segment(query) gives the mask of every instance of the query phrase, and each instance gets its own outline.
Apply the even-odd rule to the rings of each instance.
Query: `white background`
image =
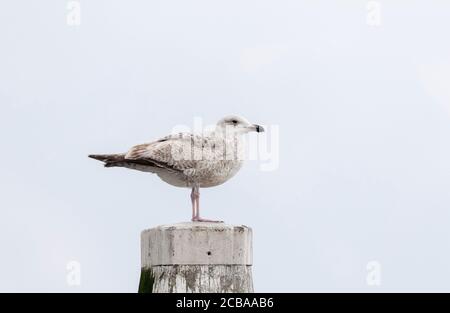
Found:
[[[86,158],[89,153],[123,152],[135,144],[151,141],[169,133],[174,125],[192,125],[194,116],[213,124],[225,114],[241,114],[256,123],[279,126],[279,169],[261,172],[259,161],[250,161],[235,178],[222,186],[202,191],[202,215],[254,228],[254,279],[256,291],[450,291],[450,212],[450,44],[448,38],[450,7],[449,1],[381,1],[381,26],[367,24],[367,1],[283,1],[137,1],[99,0],[81,1],[81,25],[68,26],[65,0],[27,1],[2,1],[0,14],[0,291],[103,291],[136,292],[140,271],[139,231],[156,225],[188,220],[191,216],[189,191],[169,186],[150,174],[120,169],[104,169],[99,162]],[[81,264],[81,286],[68,286],[66,264],[74,259]],[[373,260],[381,265],[381,286],[368,286],[366,265]]]

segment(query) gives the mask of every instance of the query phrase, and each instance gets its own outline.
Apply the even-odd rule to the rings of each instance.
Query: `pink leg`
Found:
[[[194,188],[192,188],[191,196],[192,210],[192,221],[194,221],[194,220],[197,215],[197,211],[196,198],[194,190]]]
[[[204,219],[200,217],[199,208],[199,199],[200,195],[199,191],[199,187],[193,187],[192,190],[191,195],[191,199],[193,207],[193,214],[192,221],[197,222],[210,222],[219,223],[224,221],[218,221],[214,220]]]

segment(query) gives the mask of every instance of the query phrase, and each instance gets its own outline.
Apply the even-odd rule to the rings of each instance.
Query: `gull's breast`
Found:
[[[193,176],[194,180],[202,187],[212,187],[217,186],[224,183],[234,176],[240,169],[242,165],[242,160],[220,160],[199,168],[195,172]]]
[[[198,161],[194,168],[187,169],[182,172],[177,172],[161,171],[156,174],[165,182],[176,187],[190,187],[197,185],[204,188],[217,186],[224,183],[234,176],[238,172],[242,165],[242,160],[217,160],[215,161]]]

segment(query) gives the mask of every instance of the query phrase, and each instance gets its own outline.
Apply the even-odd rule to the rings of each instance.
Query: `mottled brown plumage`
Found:
[[[215,131],[203,136],[186,133],[181,133],[170,135],[150,143],[133,146],[128,152],[119,154],[91,155],[89,157],[102,161],[106,167],[122,167],[156,174],[164,181],[174,186],[192,188],[191,198],[193,203],[193,220],[201,221],[198,212],[198,205],[194,203],[195,198],[198,203],[199,187],[214,187],[225,182],[235,175],[241,167],[243,159],[243,140],[242,135],[251,131],[262,132],[263,128],[257,125],[251,124],[245,119],[235,116],[230,116],[218,121]]]

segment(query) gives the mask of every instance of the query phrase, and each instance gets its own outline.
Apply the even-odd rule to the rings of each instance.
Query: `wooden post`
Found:
[[[139,292],[170,293],[186,292],[203,293],[246,292],[253,292],[252,271],[252,231],[250,227],[229,225],[222,223],[214,223],[195,222],[160,226],[141,232],[141,275],[139,287]]]

